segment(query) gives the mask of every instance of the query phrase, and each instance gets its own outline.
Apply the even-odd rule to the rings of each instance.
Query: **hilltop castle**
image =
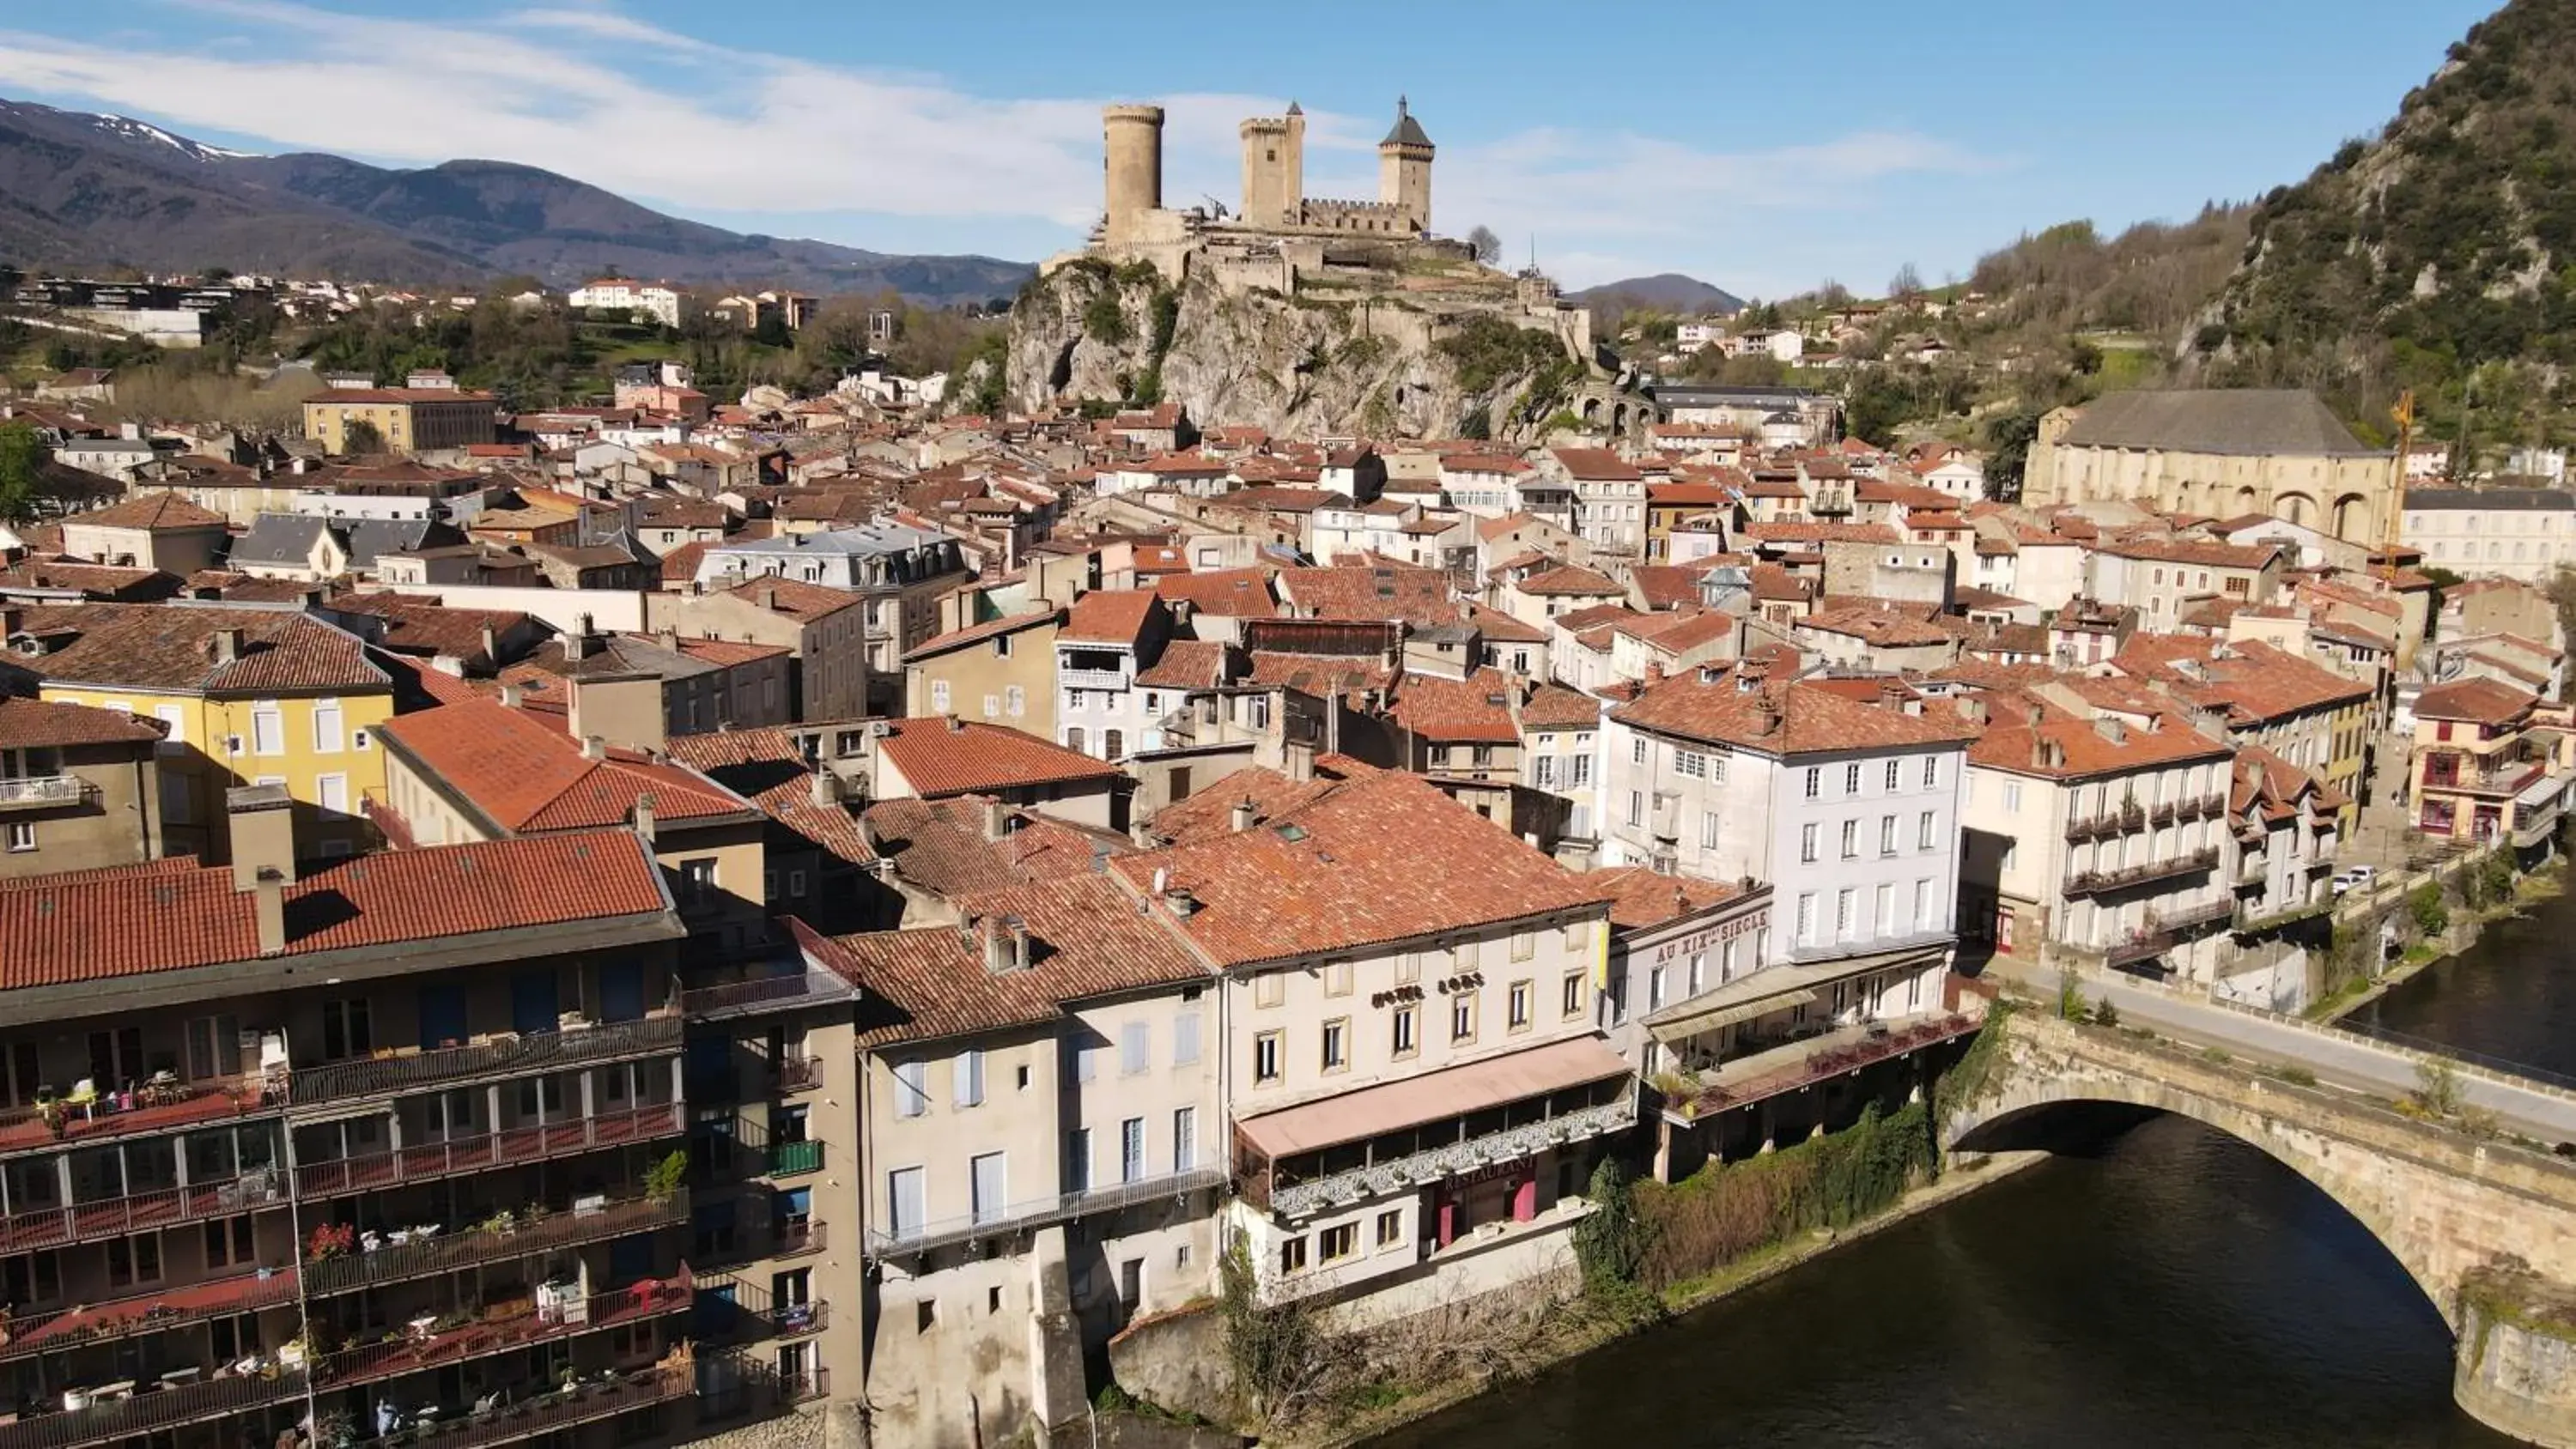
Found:
[[[1217,203],[1183,209],[1164,204],[1162,106],[1114,103],[1104,109],[1104,213],[1083,250],[1051,257],[1039,267],[1043,277],[1077,260],[1151,264],[1171,285],[1199,277],[1229,296],[1310,294],[1337,301],[1386,301],[1360,324],[1370,333],[1419,349],[1459,319],[1481,313],[1556,335],[1576,358],[1592,357],[1589,311],[1562,302],[1553,283],[1534,269],[1511,276],[1478,263],[1466,242],[1434,236],[1430,230],[1434,142],[1400,97],[1392,125],[1379,145],[1379,196],[1371,201],[1312,198],[1305,194],[1306,115],[1293,102],[1284,114],[1241,121],[1242,193],[1234,212]]]

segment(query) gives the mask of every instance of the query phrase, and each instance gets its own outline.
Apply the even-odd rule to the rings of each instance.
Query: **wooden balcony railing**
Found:
[[[298,1192],[308,1198],[373,1190],[557,1157],[680,1134],[686,1128],[681,1104],[666,1103],[573,1120],[406,1147],[392,1152],[302,1164],[296,1174]]]

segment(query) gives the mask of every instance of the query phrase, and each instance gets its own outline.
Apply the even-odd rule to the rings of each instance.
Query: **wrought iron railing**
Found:
[[[288,1370],[271,1375],[236,1375],[177,1386],[138,1389],[131,1396],[72,1410],[43,1414],[0,1427],[0,1449],[72,1449],[84,1445],[119,1441],[188,1423],[245,1413],[264,1406],[304,1397],[307,1381],[302,1371]]]
[[[2078,872],[2067,880],[2064,891],[2070,898],[2111,892],[2214,868],[2218,862],[2218,852],[2213,846],[2185,854],[2116,870]]]
[[[95,787],[77,775],[59,775],[0,779],[0,807],[23,805],[55,805],[77,803]]]
[[[235,1179],[69,1205],[21,1208],[0,1219],[0,1252],[13,1252],[126,1237],[138,1232],[245,1213],[287,1202],[283,1176],[272,1169],[262,1169]]]
[[[312,1370],[316,1384],[332,1389],[398,1377],[547,1341],[592,1332],[690,1308],[695,1279],[685,1263],[672,1278],[646,1281],[574,1301],[570,1309],[541,1311],[531,1299],[505,1316],[480,1317],[445,1329],[391,1331],[379,1341],[346,1348],[321,1360]]]
[[[1053,1223],[1117,1210],[1159,1198],[1173,1197],[1222,1186],[1226,1176],[1220,1168],[1206,1166],[1136,1181],[1071,1192],[923,1223],[871,1229],[866,1236],[869,1257],[922,1253],[953,1245],[1027,1230]]]
[[[291,1270],[267,1268],[230,1279],[192,1285],[187,1294],[155,1292],[71,1308],[14,1312],[0,1318],[0,1359],[73,1348],[159,1331],[274,1306],[294,1300],[297,1286]]]
[[[695,1390],[687,1372],[657,1367],[618,1376],[604,1383],[583,1384],[476,1411],[462,1418],[408,1427],[381,1437],[357,1441],[356,1449],[476,1449],[552,1433],[650,1405],[690,1396]]]
[[[297,1169],[297,1191],[306,1196],[325,1196],[368,1190],[562,1156],[676,1134],[686,1130],[681,1104],[665,1103],[568,1121],[411,1146],[390,1152],[305,1163]]]
[[[667,1011],[634,1020],[515,1035],[485,1043],[296,1068],[288,1076],[288,1102],[297,1106],[413,1091],[482,1077],[523,1075],[666,1050],[678,1050],[685,1026],[679,1014]]]
[[[680,998],[681,1013],[690,1021],[708,1021],[793,1009],[848,1000],[854,992],[847,982],[825,973],[802,971],[794,973],[712,985],[683,991]]]
[[[1528,1158],[1553,1145],[1581,1141],[1625,1131],[1635,1123],[1637,1107],[1632,1090],[1614,1102],[1598,1104],[1523,1125],[1410,1154],[1390,1162],[1372,1164],[1272,1188],[1268,1205],[1279,1216],[1302,1217],[1330,1206],[1417,1189],[1486,1166]]]
[[[316,1295],[350,1291],[404,1279],[462,1270],[478,1264],[505,1261],[687,1221],[691,1212],[690,1196],[684,1187],[662,1197],[638,1196],[585,1209],[578,1205],[532,1218],[514,1215],[511,1225],[486,1227],[305,1261],[301,1270],[307,1292]]]

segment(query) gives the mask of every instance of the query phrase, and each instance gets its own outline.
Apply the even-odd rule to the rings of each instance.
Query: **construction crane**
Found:
[[[2381,553],[2383,578],[2394,581],[2397,571],[2397,555],[2401,545],[2401,522],[2406,476],[2416,415],[2415,395],[2411,389],[2402,392],[2390,414],[2399,427],[2391,490],[2385,511]]]

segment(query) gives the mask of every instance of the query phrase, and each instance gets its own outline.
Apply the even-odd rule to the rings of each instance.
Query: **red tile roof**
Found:
[[[1166,575],[1157,580],[1153,592],[1169,604],[1186,601],[1200,613],[1226,617],[1267,616],[1277,613],[1277,602],[1270,588],[1271,569],[1245,568]]]
[[[891,732],[878,746],[919,796],[936,797],[972,792],[993,792],[1052,783],[1116,779],[1124,773],[1116,766],[1007,727],[935,717],[886,721]]]
[[[1620,458],[1614,450],[1601,448],[1556,448],[1551,451],[1558,462],[1572,478],[1590,481],[1639,481],[1644,476],[1635,466]]]
[[[1588,730],[1598,728],[1600,720],[1600,702],[1591,696],[1561,684],[1547,683],[1536,689],[1520,711],[1523,735],[1536,731]]]
[[[1948,745],[1973,739],[1979,729],[1954,711],[1934,705],[1918,716],[1889,705],[1865,703],[1816,685],[1766,683],[1740,689],[1735,672],[1690,670],[1646,688],[1634,701],[1613,711],[1615,718],[1645,729],[1779,755]]]
[[[1407,674],[1399,682],[1392,712],[1397,723],[1412,733],[1432,742],[1516,743],[1519,735],[1510,707],[1516,683],[1493,671],[1482,671],[1464,680],[1453,680],[1434,676]]]
[[[483,842],[370,855],[327,869],[284,888],[286,945],[270,959],[571,923],[666,915],[672,910],[658,866],[640,838],[630,831],[608,830],[525,840]],[[0,989],[73,984],[261,958],[254,893],[235,889],[231,867],[194,868],[174,863],[159,868],[0,880],[0,937],[12,944],[0,957]]]
[[[1144,631],[1147,621],[1160,604],[1156,594],[1148,589],[1087,592],[1074,603],[1058,641],[1134,646]]]
[[[581,744],[526,713],[487,699],[399,716],[379,727],[379,737],[461,794],[499,829],[519,835],[620,825],[632,820],[638,802],[648,799],[658,821],[675,822],[747,815],[755,809],[751,802],[682,766],[654,763],[630,751],[612,750],[602,761],[585,758]]]
[[[220,528],[225,526],[225,516],[192,504],[175,491],[156,491],[130,497],[101,509],[72,515],[63,520],[66,524],[149,530],[170,530]]]
[[[76,641],[47,655],[16,661],[53,681],[97,686],[235,695],[346,690],[357,694],[388,690],[391,678],[368,658],[364,644],[352,634],[304,614],[273,609],[92,603],[60,612],[53,621],[75,632]],[[218,662],[217,635],[227,628],[241,631],[240,648],[231,663]]]
[[[2418,719],[2462,721],[2496,725],[2508,724],[2525,716],[2536,704],[2536,696],[2486,677],[2459,680],[2426,688],[2417,699],[2413,712]]]
[[[826,853],[855,864],[865,864],[877,858],[856,816],[839,803],[817,804],[813,797],[813,770],[796,738],[784,728],[762,728],[683,735],[670,740],[671,758],[754,803],[781,826]]]
[[[2176,697],[2193,704],[2226,710],[2238,724],[2322,709],[2339,708],[2369,699],[2371,685],[2339,675],[2317,664],[2259,641],[2218,642],[2196,636],[2133,634],[2112,662],[2124,673],[2153,680]]]
[[[1155,688],[1200,689],[1212,687],[1219,682],[1225,655],[1225,645],[1212,641],[1178,640],[1166,645],[1161,655],[1152,666],[1139,672],[1135,681],[1139,686]]]
[[[1553,595],[1625,598],[1627,591],[1625,587],[1598,571],[1574,565],[1563,565],[1522,579],[1515,586],[1521,593],[1533,595]]]
[[[929,657],[1006,634],[1061,621],[1064,611],[1049,607],[988,621],[935,636],[906,651],[903,657],[908,662]]]
[[[111,744],[157,743],[165,737],[164,727],[125,712],[16,697],[0,697],[0,750]]]
[[[1605,893],[1416,776],[1379,770],[1326,781],[1319,761],[1319,781],[1286,789],[1286,808],[1257,818],[1253,827],[1110,861],[1110,869],[1139,891],[1150,891],[1158,872],[1197,904],[1185,917],[1161,899],[1151,907],[1220,968],[1373,946],[1563,912],[1602,916]],[[1246,770],[1203,792],[1210,809],[1225,808],[1253,787]]]
[[[762,578],[748,581],[720,592],[776,613],[798,619],[814,619],[828,616],[864,602],[859,594],[807,582],[781,578]]]
[[[1585,879],[1611,895],[1611,924],[1626,931],[1649,928],[1747,894],[1745,887],[1735,882],[1714,882],[1657,873],[1646,866],[1631,866],[1591,872]]]

